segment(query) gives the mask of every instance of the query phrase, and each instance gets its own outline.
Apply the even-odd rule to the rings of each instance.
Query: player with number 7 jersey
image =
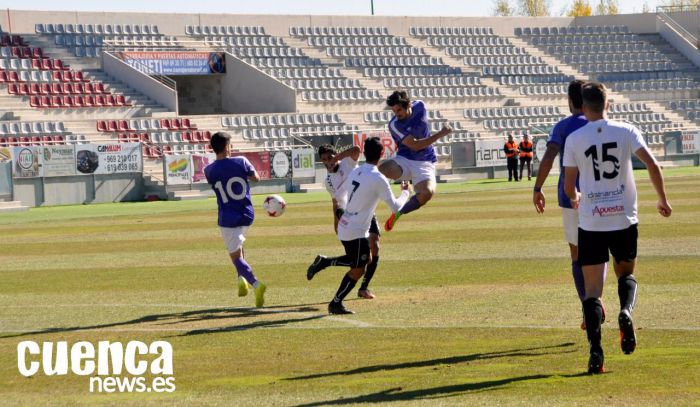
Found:
[[[251,163],[244,157],[230,157],[230,136],[222,131],[212,135],[211,146],[216,154],[216,160],[204,169],[205,176],[217,196],[218,214],[218,224],[228,252],[238,274],[238,294],[241,298],[249,293],[249,284],[254,287],[256,307],[262,307],[264,303],[264,294],[266,290],[266,286],[256,278],[251,267],[244,258],[243,243],[246,239],[245,235],[254,221],[254,210],[250,194],[250,186],[249,181],[259,181],[259,175]]]

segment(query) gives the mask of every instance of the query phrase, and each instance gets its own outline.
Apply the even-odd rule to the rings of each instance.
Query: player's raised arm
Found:
[[[335,166],[335,163],[339,162],[346,158],[350,157],[353,161],[357,162],[360,156],[361,150],[359,146],[353,146],[335,155],[332,160],[331,166]]]
[[[404,145],[413,151],[419,151],[425,149],[439,140],[452,132],[452,128],[449,124],[445,124],[441,130],[431,136],[427,138],[421,139],[417,139],[413,136],[407,136],[401,140],[403,145]]]
[[[664,181],[660,166],[654,157],[644,145],[633,153],[645,164],[651,181],[656,191],[658,198],[657,209],[660,214],[665,217],[669,217],[672,212],[672,208],[668,202],[666,196]]]

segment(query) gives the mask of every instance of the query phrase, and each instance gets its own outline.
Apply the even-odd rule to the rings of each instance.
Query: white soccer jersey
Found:
[[[641,148],[647,148],[640,132],[635,126],[625,123],[603,119],[591,122],[572,133],[568,138],[563,160],[564,167],[577,167],[579,172],[579,184],[581,195],[579,206],[579,228],[588,231],[610,231],[627,229],[631,225],[638,223],[637,214],[637,196],[631,158],[632,154]]]
[[[350,174],[357,166],[357,162],[350,157],[347,157],[339,162],[337,171],[333,173],[328,172],[324,183],[326,189],[337,202],[340,208],[344,208],[347,195],[347,190],[346,181]]]
[[[378,202],[380,199],[388,205],[393,213],[397,211],[408,201],[409,192],[405,189],[397,200],[395,198],[386,177],[380,173],[376,165],[364,164],[356,168],[349,176],[347,182],[347,192],[348,196],[345,211],[338,224],[338,238],[342,241],[349,241],[370,236],[368,230]]]

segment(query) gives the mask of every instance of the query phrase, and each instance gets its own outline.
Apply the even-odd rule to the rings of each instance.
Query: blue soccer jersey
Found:
[[[422,150],[414,151],[403,144],[404,137],[412,136],[417,140],[424,139],[431,136],[430,126],[428,121],[428,117],[424,102],[420,100],[412,101],[411,107],[412,111],[410,116],[403,120],[399,120],[394,116],[390,121],[388,127],[393,139],[397,143],[398,147],[397,155],[416,161],[437,162],[437,159],[432,145]]]
[[[588,123],[583,113],[575,115],[572,115],[558,122],[554,127],[547,140],[547,144],[552,143],[558,145],[560,149],[559,154],[560,174],[558,182],[558,198],[559,206],[563,208],[572,208],[571,202],[570,200],[564,191],[564,182],[565,174],[563,164],[564,153],[568,136],[575,131],[584,126]],[[577,189],[578,187],[578,179],[577,181]]]
[[[218,209],[218,225],[222,227],[229,227],[250,226],[254,219],[254,210],[250,195],[250,186],[247,177],[255,174],[255,169],[246,157],[234,157],[215,161],[206,167],[204,171],[208,182],[212,187],[217,197]]]

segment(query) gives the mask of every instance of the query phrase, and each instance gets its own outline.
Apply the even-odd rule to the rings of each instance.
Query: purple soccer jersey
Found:
[[[253,175],[255,170],[251,163],[244,157],[234,157],[215,161],[206,167],[204,171],[208,182],[212,187],[217,197],[218,209],[218,225],[222,227],[229,227],[250,226],[254,219],[254,210],[250,195],[250,187],[247,176]]]
[[[390,121],[388,125],[392,137],[398,146],[398,150],[397,155],[411,160],[418,161],[436,162],[437,159],[432,145],[422,150],[414,151],[403,144],[404,137],[412,136],[417,140],[428,138],[431,134],[427,112],[423,101],[417,100],[412,102],[411,106],[412,112],[410,116],[403,120],[399,120],[394,116]]]

